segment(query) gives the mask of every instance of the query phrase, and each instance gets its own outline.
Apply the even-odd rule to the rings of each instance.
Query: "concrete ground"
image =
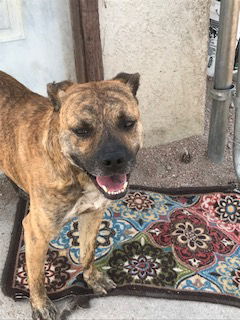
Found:
[[[229,183],[236,181],[232,164],[232,159],[233,115],[233,109],[230,107],[230,117],[225,161],[220,165],[214,165],[206,158],[208,125],[209,117],[209,102],[206,109],[206,117],[205,132],[202,137],[194,137],[190,138],[164,146],[141,150],[139,157],[137,168],[132,177],[132,183],[154,186],[165,187],[194,186],[227,185]],[[111,319],[129,319],[133,320],[142,319],[162,319],[175,320],[179,319],[186,320],[190,319],[201,320],[218,319],[231,320],[240,319],[240,309],[233,307],[204,303],[149,298],[129,297],[120,296],[122,297],[108,297],[95,299],[91,301],[91,308],[87,309],[79,309],[72,314],[68,319],[96,319],[100,320]],[[12,187],[4,177],[0,175],[0,241],[1,245],[0,264],[0,274],[3,269],[8,249],[17,201],[17,197]],[[28,302],[16,302],[4,296],[0,290],[0,320],[20,319],[23,320],[31,319],[31,311]],[[186,163],[182,160],[183,155],[187,151],[190,155],[190,162]],[[69,303],[64,300],[58,303],[60,309]]]
[[[213,164],[207,157],[207,150],[209,126],[211,104],[210,93],[212,86],[212,81],[207,81],[207,99],[205,113],[204,135],[200,136],[195,136],[178,141],[163,145],[140,150],[136,169],[132,176],[132,183],[169,188],[173,187],[202,186],[215,186],[226,185],[230,183],[236,182],[236,177],[234,172],[232,154],[234,122],[234,110],[233,105],[230,106],[229,113],[228,130],[227,134],[224,161],[220,164]],[[183,161],[187,158],[188,161]]]

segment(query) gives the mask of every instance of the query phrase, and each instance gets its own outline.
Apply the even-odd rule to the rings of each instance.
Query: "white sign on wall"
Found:
[[[208,76],[212,77],[214,76],[215,68],[216,56],[217,46],[218,34],[219,26],[220,6],[220,2],[216,0],[212,0],[210,10],[210,18],[209,37],[208,58],[208,67],[207,72]]]
[[[210,13],[210,17],[209,38],[208,55],[208,59],[207,72],[208,76],[213,77],[215,72],[215,68],[216,56],[217,46],[218,36],[219,26],[220,8],[221,2],[217,0],[212,0],[211,2]],[[240,14],[239,16],[239,21],[237,35],[237,40],[240,39]],[[237,47],[237,43],[236,41],[236,45]]]
[[[5,42],[10,41],[19,40],[24,38],[24,34],[22,17],[21,6],[21,0],[0,0],[0,42]]]

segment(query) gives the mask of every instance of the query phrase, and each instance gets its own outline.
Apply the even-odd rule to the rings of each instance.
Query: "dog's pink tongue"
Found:
[[[127,178],[126,174],[122,174],[124,175],[103,176],[98,176],[97,175],[96,180],[100,187],[106,186],[105,187],[107,188],[108,192],[114,192],[119,191],[124,188],[124,185],[127,180]]]

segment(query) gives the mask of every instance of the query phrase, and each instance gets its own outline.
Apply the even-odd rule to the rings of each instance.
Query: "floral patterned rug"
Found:
[[[98,234],[95,255],[95,263],[96,267],[109,275],[117,285],[117,289],[111,292],[110,295],[126,294],[205,301],[240,306],[240,193],[224,191],[199,193],[171,194],[159,193],[157,189],[135,187],[123,199],[113,202],[111,207],[107,209]],[[51,241],[45,266],[45,283],[50,298],[56,299],[69,295],[83,295],[94,296],[83,280],[81,263],[79,261],[78,223],[76,219],[64,226],[58,238]],[[3,292],[15,299],[20,299],[28,296],[28,288],[25,259],[25,251],[21,225],[21,219],[27,211],[28,206],[26,200],[20,199],[16,220],[13,233],[15,237],[12,241],[2,280]]]

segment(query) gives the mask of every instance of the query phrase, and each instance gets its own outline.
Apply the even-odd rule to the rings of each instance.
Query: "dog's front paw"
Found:
[[[32,319],[35,320],[56,320],[57,318],[57,309],[56,307],[50,299],[47,299],[46,304],[41,308],[36,308],[32,306]]]
[[[117,286],[114,281],[110,279],[107,275],[97,270],[95,270],[89,275],[84,274],[84,278],[88,285],[93,289],[94,293],[102,295],[106,295],[108,290],[109,291],[117,287]]]

